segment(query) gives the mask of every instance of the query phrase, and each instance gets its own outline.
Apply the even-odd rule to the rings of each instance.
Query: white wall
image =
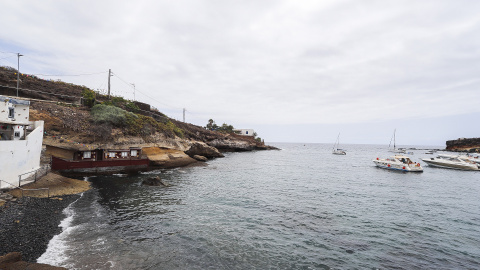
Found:
[[[5,181],[15,186],[18,186],[19,175],[28,172],[35,170],[40,168],[40,160],[43,138],[43,121],[36,121],[34,124],[35,129],[27,136],[25,140],[5,141],[0,141],[0,181],[0,188],[9,188],[13,187],[2,181]],[[24,175],[21,179],[25,179],[29,175]]]
[[[22,100],[14,100],[3,97],[1,98],[5,100],[0,101],[0,121],[6,123],[15,124],[23,124],[29,122],[29,102]],[[9,115],[9,108],[14,108],[14,120],[8,117]]]
[[[239,131],[240,131],[240,135],[250,136],[254,136],[254,130],[252,129],[235,129]]]

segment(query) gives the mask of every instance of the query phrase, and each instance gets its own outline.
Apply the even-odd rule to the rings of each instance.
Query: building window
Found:
[[[132,157],[136,157],[137,155],[137,150],[131,150],[131,155]]]
[[[110,158],[115,158],[116,156],[116,152],[110,152],[108,153]]]
[[[123,158],[127,158],[128,156],[128,152],[121,152],[121,157]]]
[[[14,132],[14,136],[16,137],[20,137],[20,132]]]
[[[84,152],[83,153],[83,158],[86,159],[90,159],[91,157],[91,151],[86,151]]]
[[[14,108],[12,107],[9,108],[9,113],[8,118],[14,118]]]

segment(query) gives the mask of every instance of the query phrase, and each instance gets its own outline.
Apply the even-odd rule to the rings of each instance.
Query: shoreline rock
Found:
[[[62,267],[58,267],[45,264],[38,263],[34,263],[26,262],[22,260],[22,254],[19,252],[12,252],[0,257],[0,269],[5,270],[23,270],[21,269],[30,270],[67,270],[67,268]]]

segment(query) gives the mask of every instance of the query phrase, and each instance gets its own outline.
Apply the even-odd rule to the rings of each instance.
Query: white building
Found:
[[[254,136],[254,132],[255,133],[253,129],[234,129],[234,133],[235,132],[240,135],[250,136]]]
[[[40,168],[40,160],[43,138],[43,121],[37,121],[33,122],[29,121],[29,101],[0,96],[0,189],[11,188],[19,186],[19,175],[23,180]]]

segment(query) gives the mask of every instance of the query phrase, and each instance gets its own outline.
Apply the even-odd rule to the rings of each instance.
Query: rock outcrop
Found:
[[[447,151],[468,152],[472,153],[475,152],[480,152],[480,138],[460,138],[456,140],[450,140],[446,142],[446,149]]]
[[[146,147],[142,149],[143,153],[147,156],[150,161],[151,166],[159,168],[168,168],[183,167],[197,162],[197,161],[183,152],[183,151],[171,149],[155,147]]]
[[[190,147],[185,153],[191,157],[198,155],[198,156],[202,156],[207,158],[211,158],[224,157],[224,155],[218,151],[218,149],[207,144],[202,142],[193,142]]]
[[[204,156],[196,155],[195,155],[192,157],[198,161],[200,161],[204,162],[208,161],[208,158]]]
[[[22,262],[22,257],[21,253],[17,252],[12,252],[0,257],[0,269],[5,270],[67,270],[67,268],[51,266],[51,265],[36,263],[31,263],[23,261]]]
[[[171,186],[170,184],[166,183],[158,176],[154,177],[152,177],[147,179],[142,182],[142,185],[155,186],[160,186],[167,187]]]

